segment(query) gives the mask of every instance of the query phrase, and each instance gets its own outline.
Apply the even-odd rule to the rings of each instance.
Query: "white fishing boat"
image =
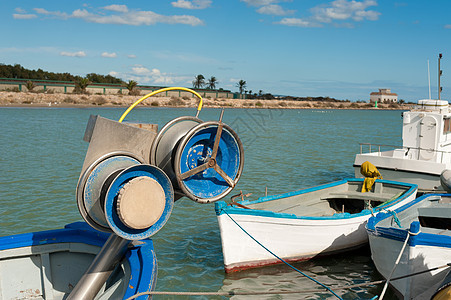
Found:
[[[0,299],[66,299],[91,264],[110,235],[93,229],[84,222],[78,222],[67,225],[62,229],[44,231],[0,237]],[[99,291],[94,299],[126,299],[138,293],[151,291],[155,287],[157,271],[157,263],[152,240],[142,240],[127,248],[126,252]]]
[[[287,261],[306,260],[316,256],[331,254],[356,248],[366,244],[368,240],[365,228],[366,221],[373,215],[384,209],[395,209],[416,198],[417,186],[413,184],[382,180],[376,180],[372,190],[365,193],[361,192],[363,180],[353,178],[335,182],[284,194],[262,197],[254,201],[244,200],[228,204],[222,200],[214,204],[217,216],[221,235],[224,262],[226,273],[254,267],[280,263],[281,261],[270,252]]]
[[[402,134],[403,145],[398,147],[387,145],[364,143],[360,144],[360,153],[356,155],[354,163],[355,177],[363,177],[360,173],[360,167],[363,162],[368,161],[376,166],[384,179],[413,183],[418,185],[420,191],[428,191],[443,190],[440,184],[440,176],[443,171],[447,169],[451,169],[451,112],[449,108],[448,101],[442,100],[433,100],[427,99],[418,101],[418,105],[411,110],[403,113],[402,118],[403,125]]]
[[[451,262],[451,194],[426,194],[390,212],[382,213],[369,219],[367,227],[372,258],[377,269],[385,278],[394,278],[426,270],[432,270],[421,274],[389,282],[393,288],[405,299],[430,299],[432,295],[445,277],[449,269],[445,268],[435,269]],[[402,253],[399,262],[394,269],[397,258]],[[404,250],[402,250],[407,237],[409,238]]]

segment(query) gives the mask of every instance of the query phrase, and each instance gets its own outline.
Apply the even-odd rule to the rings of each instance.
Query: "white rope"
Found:
[[[415,233],[411,233],[409,230],[408,233],[400,252],[396,261],[386,281],[379,299],[382,300],[388,287],[390,280],[394,272],[398,265],[406,246],[408,241],[410,237],[410,235],[418,235],[419,232]]]

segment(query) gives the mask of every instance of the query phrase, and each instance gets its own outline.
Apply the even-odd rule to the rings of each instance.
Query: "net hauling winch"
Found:
[[[84,138],[89,144],[76,190],[77,205],[83,218],[89,225],[98,230],[113,233],[70,295],[68,299],[87,299],[96,294],[114,268],[117,258],[121,256],[130,241],[148,238],[161,229],[170,217],[175,200],[185,196],[199,203],[211,203],[224,197],[235,187],[241,175],[244,163],[243,146],[236,133],[227,125],[222,122],[223,110],[218,121],[203,122],[198,117],[202,104],[202,99],[198,93],[186,88],[166,88],[151,93],[143,97],[130,106],[117,122],[98,116],[90,116]],[[170,90],[181,90],[195,94],[200,100],[196,116],[192,117],[186,116],[177,118],[169,122],[158,132],[156,125],[150,124],[122,123],[128,113],[143,100],[155,94]]]
[[[89,144],[76,191],[78,208],[84,220],[94,228],[101,231],[112,232],[127,240],[137,240],[150,237],[163,227],[171,213],[174,201],[184,196],[200,203],[211,203],[224,197],[235,187],[241,175],[244,161],[242,144],[236,133],[227,125],[222,122],[223,110],[218,121],[203,122],[198,116],[202,105],[202,98],[196,92],[183,88],[167,88],[147,95],[134,103],[117,122],[98,116],[90,116],[84,138]],[[199,108],[195,117],[183,116],[170,121],[158,132],[156,124],[144,124],[122,123],[128,113],[140,102],[153,94],[170,89],[180,89],[194,93],[200,98]]]

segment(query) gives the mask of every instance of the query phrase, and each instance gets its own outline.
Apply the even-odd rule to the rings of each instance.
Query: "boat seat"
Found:
[[[391,193],[376,193],[368,192],[364,193],[352,191],[344,191],[346,192],[341,192],[331,193],[326,197],[322,198],[322,200],[336,199],[338,198],[345,199],[349,199],[368,200],[375,201],[384,202],[393,198],[395,197],[393,196],[398,196]]]
[[[448,204],[439,204],[441,203],[428,207],[422,207],[418,208],[419,217],[420,216],[425,217],[442,218],[449,219],[451,218],[451,206]]]
[[[277,210],[276,212],[283,213],[294,214],[300,216],[310,216],[314,217],[323,216],[332,216],[336,211],[328,206],[318,205],[307,206],[301,205],[297,205],[291,207]]]

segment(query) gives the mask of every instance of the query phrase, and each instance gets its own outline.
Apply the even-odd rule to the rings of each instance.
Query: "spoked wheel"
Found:
[[[174,163],[174,169],[178,184],[183,193],[191,199],[197,202],[206,203],[214,202],[226,196],[236,185],[241,175],[244,163],[243,147],[241,142],[236,133],[227,125],[221,122],[203,122],[191,129],[181,141],[176,153]]]

